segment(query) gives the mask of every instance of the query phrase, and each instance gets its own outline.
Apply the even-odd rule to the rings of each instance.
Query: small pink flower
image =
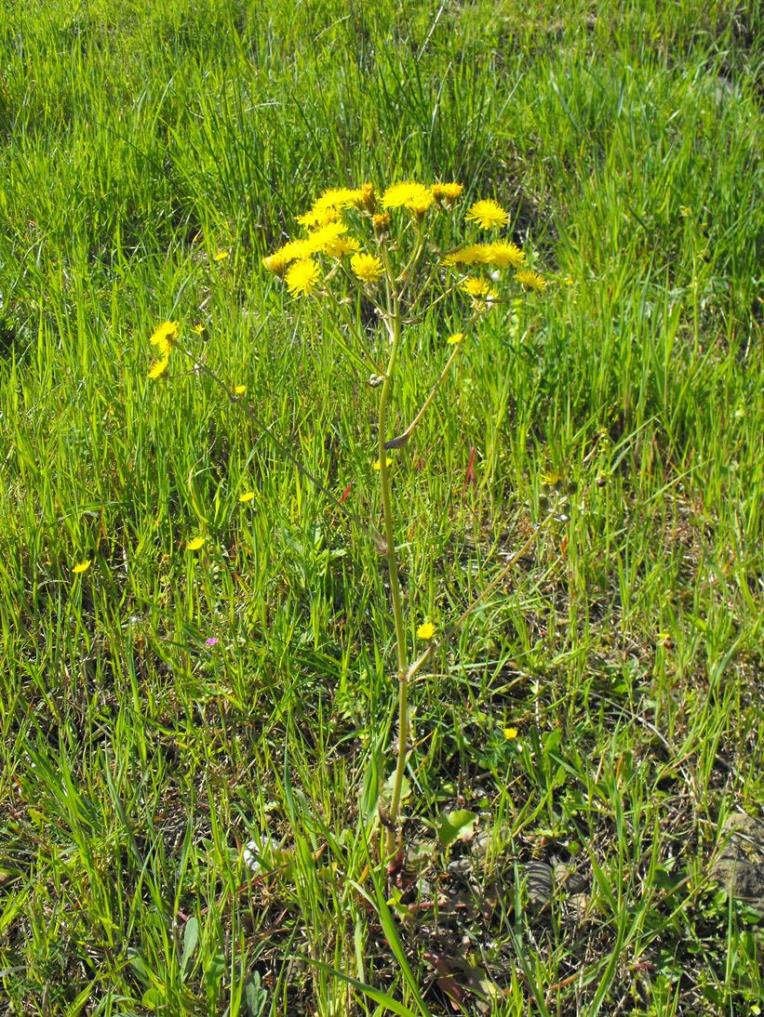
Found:
[[[210,637],[205,640],[205,646],[212,647],[218,644],[219,640],[215,637]]]

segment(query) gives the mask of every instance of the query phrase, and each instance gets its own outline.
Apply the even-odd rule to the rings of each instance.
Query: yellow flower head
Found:
[[[473,306],[475,310],[485,310],[489,304],[496,300],[497,293],[486,280],[476,277],[470,277],[463,282],[461,288],[466,293],[472,298]]]
[[[470,277],[463,282],[462,288],[467,294],[474,298],[495,299],[497,295],[495,291],[486,280],[476,277]]]
[[[451,203],[458,199],[463,191],[463,185],[453,182],[446,183],[437,183],[432,186],[432,192],[435,199],[447,203]]]
[[[266,270],[278,275],[282,275],[291,262],[291,258],[283,253],[283,251],[279,250],[271,255],[267,256],[262,259],[262,263]]]
[[[304,238],[299,238],[288,242],[271,254],[263,259],[263,264],[266,269],[279,275],[287,274],[287,286],[292,270],[286,271],[293,262],[304,262],[317,253],[326,253],[338,257],[355,249],[355,241],[348,239],[342,240],[348,228],[344,223],[332,220],[318,224],[312,221],[312,225],[318,225]],[[298,277],[302,279],[302,274],[298,272]]]
[[[336,239],[328,241],[324,247],[324,252],[331,257],[338,258],[357,252],[360,247],[359,243],[352,237],[341,236]]]
[[[404,206],[419,218],[423,217],[434,202],[434,197],[431,190],[425,188],[423,193],[414,197]]]
[[[323,192],[318,200],[325,206],[331,206],[341,210],[350,207],[359,207],[363,203],[367,196],[366,186],[371,186],[366,184],[363,188],[343,188],[329,189]]]
[[[543,291],[547,284],[545,279],[539,274],[529,269],[523,269],[515,273],[515,279],[526,289],[538,291]]]
[[[327,253],[329,248],[337,243],[347,231],[347,226],[341,222],[332,222],[309,233],[307,238],[302,242],[305,246],[305,250],[309,256],[316,253]]]
[[[483,250],[486,245],[472,244],[453,251],[446,255],[443,259],[443,264],[447,267],[452,267],[459,264],[470,265],[483,263]]]
[[[449,336],[446,343],[453,345],[457,345],[463,341],[464,337],[464,332],[458,332]]]
[[[199,550],[205,543],[207,539],[203,536],[198,536],[189,540],[186,545],[186,549],[190,551],[194,551]]]
[[[266,269],[282,276],[292,261],[304,259],[310,256],[314,251],[309,242],[304,239],[296,239],[288,242],[267,257],[263,259],[263,264]]]
[[[229,251],[220,249],[214,255],[214,262],[220,262],[226,260],[229,256]]]
[[[351,259],[351,268],[355,276],[366,283],[375,283],[381,276],[383,269],[382,262],[376,256],[363,253],[357,253]]]
[[[432,190],[419,183],[413,182],[402,182],[388,187],[382,196],[382,204],[384,208],[395,208],[404,207],[418,215],[423,215],[434,202],[434,196]]]
[[[165,321],[155,329],[149,340],[150,344],[156,347],[160,356],[164,358],[168,356],[177,337],[179,332],[179,327],[177,322],[171,321]]]
[[[322,227],[330,223],[338,221],[340,217],[340,211],[336,208],[332,206],[324,207],[316,203],[309,211],[297,217],[297,222],[310,229],[318,227]]]
[[[251,502],[254,499],[255,495],[254,491],[249,490],[242,493],[239,497],[239,502],[243,504]]]
[[[421,640],[428,641],[432,639],[436,631],[436,626],[430,621],[426,621],[417,628],[416,636]]]
[[[381,471],[381,460],[377,459],[372,466],[375,471]],[[385,456],[385,466],[388,468],[392,466],[393,462],[392,458]]]
[[[517,738],[518,734],[518,729],[514,727],[507,727],[503,729],[504,738],[507,740],[513,740]]]
[[[493,266],[498,268],[511,267],[518,267],[524,262],[524,253],[514,244],[507,241],[498,241],[493,243],[479,244],[472,244],[451,252],[444,257],[443,262],[445,266],[449,267],[460,264],[469,265],[477,264]]]
[[[88,559],[77,563],[73,566],[72,571],[75,575],[84,573],[90,568],[92,561]]]
[[[524,253],[514,243],[506,241],[496,241],[498,242],[483,245],[482,263],[500,268],[510,267],[517,268],[524,262]]]
[[[506,225],[508,221],[508,214],[497,202],[490,200],[481,200],[473,204],[467,213],[466,220],[476,222],[482,229],[489,229]]]
[[[365,202],[367,195],[364,189],[337,188],[327,190],[317,199],[309,211],[298,217],[297,221],[308,228],[321,227],[338,220],[341,210],[350,207],[359,207]]]
[[[242,396],[246,394],[246,385],[241,384],[235,386],[233,390],[234,395],[238,396]]]
[[[374,230],[377,235],[382,235],[386,232],[390,225],[390,217],[389,213],[381,213],[372,215],[372,222]]]
[[[169,354],[162,357],[152,364],[148,372],[148,377],[153,380],[155,380],[162,376],[169,366]]]
[[[313,258],[305,258],[294,263],[289,269],[286,275],[286,283],[290,293],[294,296],[308,295],[315,289],[319,281],[319,266]]]

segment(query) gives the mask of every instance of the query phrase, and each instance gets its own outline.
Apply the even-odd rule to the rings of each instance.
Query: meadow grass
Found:
[[[763,365],[762,360],[762,17],[754,3],[635,2],[317,3],[36,1],[4,5],[0,35],[0,1012],[49,1015],[450,1013],[715,1015],[753,1013],[764,997],[761,920],[710,878],[727,815],[764,805],[762,630]],[[324,187],[410,179],[463,181],[469,198],[493,196],[511,211],[511,231],[551,281],[510,314],[491,314],[393,470],[410,645],[423,617],[445,625],[482,591],[545,517],[552,517],[514,570],[412,688],[415,743],[408,769],[405,841],[423,853],[447,813],[462,807],[479,814],[472,838],[433,852],[412,889],[377,870],[370,828],[395,734],[395,661],[385,570],[368,532],[379,523],[374,388],[338,350],[339,325],[320,304],[293,301],[259,263]],[[354,514],[343,515],[210,379],[174,358],[167,378],[149,381],[149,335],[161,320],[177,319],[198,355],[230,385],[243,384],[257,416]],[[405,427],[442,368],[444,323],[435,309],[409,331],[396,392],[395,423]],[[534,899],[529,874],[543,862],[567,867],[551,900]],[[241,850],[254,839],[262,861],[254,871]],[[189,553],[185,542],[203,532],[205,547]]]

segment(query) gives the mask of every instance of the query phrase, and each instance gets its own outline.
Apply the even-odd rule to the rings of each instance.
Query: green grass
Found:
[[[764,805],[762,493],[763,38],[755,3],[674,2],[278,4],[225,0],[35,2],[6,5],[0,28],[0,987],[3,1013],[55,1015],[375,1014],[452,1012],[440,981],[459,957],[482,975],[492,1014],[743,1014],[764,997],[761,922],[708,876],[726,815]],[[323,187],[406,178],[463,180],[470,196],[494,196],[511,210],[511,230],[552,281],[544,295],[527,297],[514,319],[490,315],[394,471],[410,639],[424,616],[444,626],[486,585],[550,510],[554,517],[512,574],[413,688],[416,742],[408,773],[406,843],[430,845],[442,815],[462,807],[480,813],[473,841],[435,853],[417,887],[402,896],[374,869],[370,822],[380,785],[390,776],[396,687],[385,574],[365,524],[379,522],[374,436],[376,392],[337,350],[337,326],[320,306],[293,302],[259,264]],[[173,361],[169,379],[150,383],[148,335],[165,318],[204,323],[203,358],[231,384],[244,384],[259,416],[337,496],[352,483],[345,518],[212,383]],[[396,397],[396,424],[406,424],[442,367],[443,322],[434,311],[409,334]],[[527,862],[562,858],[585,883],[585,912],[577,917],[564,885],[546,907],[530,900]],[[241,857],[248,840],[261,843],[266,868],[253,875]],[[464,1013],[482,1013],[479,993],[465,990]],[[184,543],[202,530],[209,540],[195,556]],[[463,479],[474,446],[478,483]],[[93,567],[75,578],[71,566],[87,557]]]

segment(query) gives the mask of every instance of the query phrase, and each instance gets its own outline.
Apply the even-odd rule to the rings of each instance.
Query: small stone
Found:
[[[712,877],[721,884],[730,895],[744,903],[764,918],[764,821],[742,813],[735,813],[728,817],[724,825],[721,838],[721,853],[710,869]]]

